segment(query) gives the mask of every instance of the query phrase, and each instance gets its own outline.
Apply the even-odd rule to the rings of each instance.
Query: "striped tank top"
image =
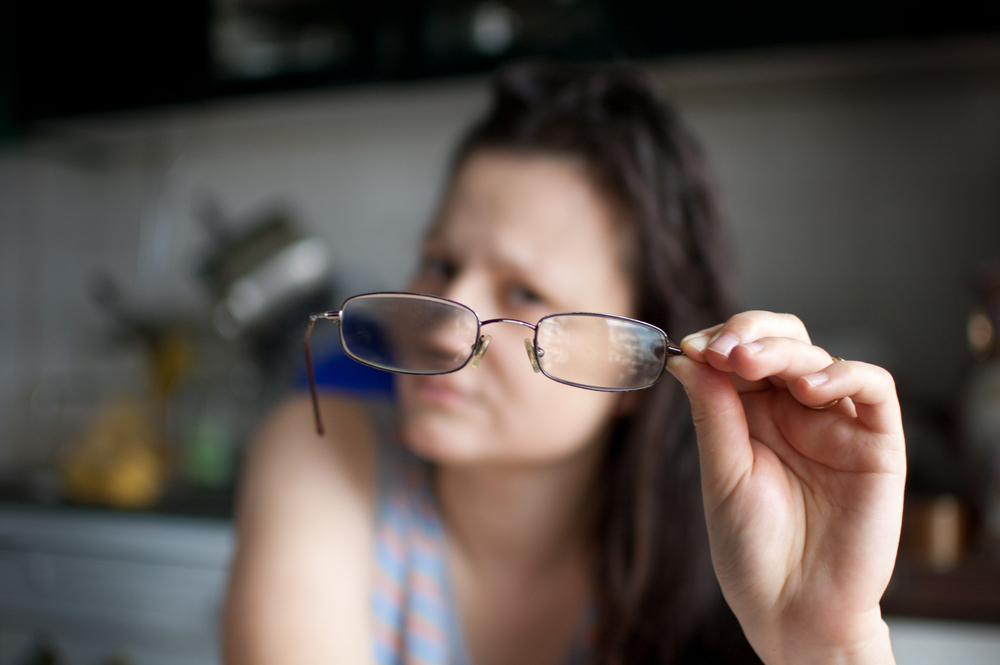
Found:
[[[377,423],[379,434],[379,477],[375,537],[375,575],[371,598],[373,615],[374,651],[378,665],[469,665],[446,565],[444,531],[430,481],[430,466],[401,446],[382,423]],[[586,662],[592,652],[595,611],[591,608],[584,613],[578,635],[563,665],[575,665]]]

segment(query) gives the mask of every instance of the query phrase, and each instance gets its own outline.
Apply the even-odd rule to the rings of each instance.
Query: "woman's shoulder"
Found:
[[[430,464],[403,446],[397,434],[397,418],[392,404],[384,401],[360,401],[328,395],[320,398],[319,406],[326,433],[317,435],[312,405],[307,396],[293,398],[276,409],[262,428],[249,453],[243,474],[240,501],[240,523],[255,519],[256,505],[265,502],[297,514],[300,509],[315,513],[324,505],[330,510],[352,508],[380,522],[386,512],[398,512],[405,505],[407,520],[434,521],[435,506],[430,486]],[[298,506],[298,502],[308,502],[309,506]]]
[[[325,537],[327,545],[351,546],[334,536],[331,530],[347,521],[361,527],[369,522],[377,491],[377,446],[375,428],[371,417],[363,403],[325,396],[320,401],[320,411],[327,431],[322,436],[317,433],[311,404],[307,395],[287,400],[269,416],[247,452],[240,478],[236,519],[242,546],[255,542],[269,548],[277,538],[318,547]]]
[[[370,662],[370,639],[366,622],[374,533],[371,516],[376,494],[377,452],[375,425],[364,404],[325,396],[320,403],[327,434],[317,435],[308,396],[287,401],[269,417],[250,450],[242,473],[237,512],[239,545],[233,567],[225,623],[225,643],[228,659],[261,662],[294,662],[287,658],[290,635],[299,651],[334,661],[348,653],[351,662]]]
[[[323,396],[318,403],[325,428],[324,435],[317,434],[312,406],[307,396],[296,396],[278,407],[261,429],[249,452],[244,482],[245,491],[247,482],[276,483],[275,489],[294,497],[296,487],[304,489],[316,483],[315,490],[332,497],[337,494],[347,494],[368,504],[374,500],[376,486],[378,438],[376,423],[369,408],[364,403],[339,397]]]

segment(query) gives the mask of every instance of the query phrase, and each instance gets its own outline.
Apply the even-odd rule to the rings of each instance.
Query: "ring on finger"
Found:
[[[828,409],[839,404],[842,398],[838,398],[828,403],[817,406],[808,406],[808,408],[815,410],[823,410]],[[834,363],[839,362],[844,362],[844,358],[837,356],[831,356]]]

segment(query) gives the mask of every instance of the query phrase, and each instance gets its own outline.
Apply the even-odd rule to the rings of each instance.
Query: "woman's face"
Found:
[[[624,270],[630,234],[615,208],[591,183],[580,164],[568,158],[544,155],[520,155],[497,151],[481,151],[468,158],[455,177],[439,217],[424,245],[419,271],[411,286],[414,291],[444,296],[473,308],[482,320],[511,317],[533,324],[550,313],[579,311],[635,316],[632,286]],[[442,376],[397,376],[404,441],[418,453],[439,463],[510,462],[541,462],[559,460],[600,439],[622,395],[585,390],[560,384],[532,370],[523,340],[534,336],[532,330],[515,324],[499,323],[486,326],[482,332],[494,338],[480,365]]]

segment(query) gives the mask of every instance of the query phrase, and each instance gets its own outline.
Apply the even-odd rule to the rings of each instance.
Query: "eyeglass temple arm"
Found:
[[[684,355],[684,353],[679,347],[668,340],[666,345],[668,356]]]
[[[311,355],[310,336],[317,320],[340,320],[340,312],[330,312],[311,314],[304,335],[304,347],[305,361],[312,403],[317,434],[322,437],[325,432],[320,413],[313,366]]]

